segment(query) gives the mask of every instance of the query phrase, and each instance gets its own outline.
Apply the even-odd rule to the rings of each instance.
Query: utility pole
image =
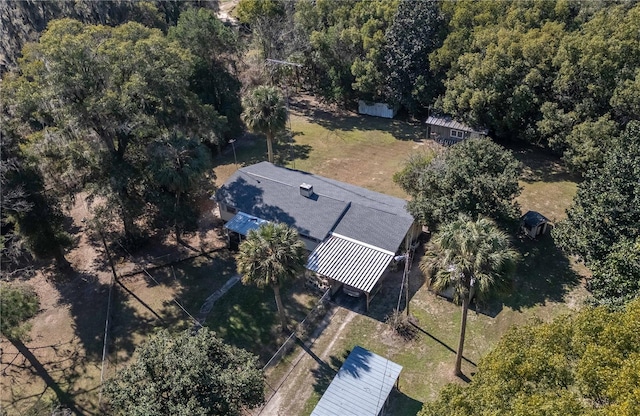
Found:
[[[114,263],[105,238],[102,224],[97,221],[96,228],[104,247],[112,273],[112,278],[110,284],[108,295],[107,310],[104,333],[100,378],[100,388],[98,400],[99,407],[101,403],[105,369],[105,362],[107,353],[108,335],[110,327],[111,319],[110,320],[111,311],[112,295],[114,283],[118,281],[118,278]]]
[[[286,61],[267,58],[266,62],[277,65],[292,66],[296,68],[296,75],[299,67],[300,68],[304,66],[298,63]],[[285,83],[285,97],[287,109],[287,117],[289,124],[289,130],[291,130],[291,122],[290,117],[289,100],[288,87]]]
[[[408,249],[405,255],[405,266],[404,270],[403,279],[404,281],[406,279],[405,284],[405,288],[406,308],[405,310],[407,318],[409,315],[409,305],[410,301],[409,296],[409,278],[410,264],[412,260],[411,252]]]
[[[232,146],[234,158],[234,162],[237,168],[238,163],[237,162],[236,152],[234,143],[236,142],[236,139],[232,139],[228,141]]]

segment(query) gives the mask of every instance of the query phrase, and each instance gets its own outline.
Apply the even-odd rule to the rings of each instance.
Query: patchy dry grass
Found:
[[[282,405],[287,414],[310,414],[349,351],[357,344],[404,366],[400,381],[400,392],[393,394],[391,414],[414,415],[425,401],[433,399],[447,382],[463,382],[452,376],[460,319],[460,308],[425,289],[418,267],[413,267],[411,312],[418,320],[418,337],[412,341],[406,341],[394,335],[383,322],[397,302],[399,284],[391,278],[382,293],[374,298],[370,314],[359,314],[340,308],[306,354],[310,360],[303,360],[283,385]],[[279,163],[396,196],[406,197],[391,178],[410,154],[435,146],[432,142],[421,140],[425,133],[419,124],[359,116],[348,113],[329,113],[315,107],[314,103],[299,99],[293,107],[291,121],[293,140],[275,146]],[[73,264],[82,271],[70,282],[34,281],[42,302],[42,311],[33,321],[32,339],[27,345],[64,394],[69,396],[82,414],[98,414],[97,399],[100,376],[100,361],[109,272],[95,247],[86,242],[81,250],[95,250],[81,255]],[[587,294],[579,283],[586,270],[578,268],[556,249],[551,238],[547,236],[539,241],[517,240],[523,260],[511,293],[481,306],[469,315],[463,372],[471,377],[479,361],[511,326],[524,324],[535,318],[546,320],[579,307]],[[201,258],[152,273],[158,284],[141,275],[121,280],[124,287],[117,288],[107,375],[126,364],[137,345],[158,328],[181,329],[191,327],[191,319],[171,300],[176,297],[190,314],[196,314],[207,296],[223,285],[235,272],[233,261],[228,254],[221,253],[210,258]],[[214,306],[206,323],[228,342],[252,350],[265,362],[279,345],[283,336],[276,331],[275,303],[271,289],[260,290],[238,284]],[[534,209],[555,221],[564,218],[564,212],[576,191],[576,182],[554,158],[536,151],[515,149],[515,153],[525,166],[522,195],[518,199],[524,211]],[[43,412],[59,399],[52,388],[46,388],[41,375],[28,370],[34,367],[21,358],[9,363],[16,354],[9,342],[3,341],[3,367],[2,404],[9,414],[24,414],[33,404]],[[283,292],[291,321],[300,321],[316,302],[316,297],[307,293],[300,285],[292,285]],[[267,159],[264,139],[249,136],[235,142],[238,164],[247,165]],[[217,161],[217,183],[221,184],[237,169],[232,151],[228,149]],[[269,371],[269,382],[274,385],[288,370],[292,359],[304,350],[298,347],[277,367]]]
[[[314,109],[312,103],[299,98],[292,106],[291,121],[292,143],[280,142],[275,147],[277,162],[289,167],[315,173],[327,177],[347,182],[379,192],[403,198],[407,196],[392,180],[393,174],[398,171],[411,153],[439,146],[431,141],[423,139],[425,134],[420,124],[397,120],[391,120],[345,113],[338,116],[320,109]],[[263,138],[248,136],[235,143],[238,164],[244,166],[266,160],[266,145]],[[232,149],[227,149],[215,171],[218,185],[222,184],[237,168],[234,162]]]
[[[539,212],[554,222],[560,221],[566,217],[566,211],[577,191],[578,178],[570,174],[564,166],[556,156],[544,153],[539,150],[530,149],[514,148],[513,152],[523,165],[523,174],[520,183],[523,189],[517,200],[521,206],[523,213],[531,210]]]
[[[278,399],[280,408],[292,414],[310,414],[346,356],[354,346],[359,345],[403,365],[399,391],[392,396],[392,414],[416,414],[424,401],[434,399],[443,386],[449,382],[464,383],[452,374],[459,332],[460,308],[445,299],[436,296],[424,286],[418,268],[414,266],[412,291],[411,312],[419,320],[417,340],[406,341],[394,335],[383,322],[397,298],[397,284],[374,299],[370,314],[357,314],[340,332],[346,311],[341,309],[306,354],[310,358],[301,360],[282,387],[284,395]],[[292,113],[291,124],[294,142],[278,146],[280,161],[290,166],[400,197],[406,197],[391,179],[411,152],[422,151],[431,143],[420,140],[423,134],[419,125],[346,114],[337,116],[299,104]],[[469,314],[463,371],[467,376],[472,377],[480,360],[512,326],[525,324],[534,319],[549,320],[580,307],[588,295],[580,283],[586,271],[571,263],[555,246],[549,235],[539,241],[517,240],[516,245],[523,257],[511,292],[480,306]],[[523,190],[518,200],[524,211],[537,210],[555,222],[562,219],[576,191],[576,181],[554,157],[534,150],[514,149],[515,156],[525,165],[521,184]],[[238,152],[238,162],[247,164],[264,159],[264,143],[254,142]],[[275,384],[293,363],[285,359],[282,364],[269,372],[269,381]],[[230,171],[223,164],[219,169],[218,179],[223,183]],[[310,389],[300,388],[305,383],[313,385]],[[298,348],[290,357],[303,353]]]

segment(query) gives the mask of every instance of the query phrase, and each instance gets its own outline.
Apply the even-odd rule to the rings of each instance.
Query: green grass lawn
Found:
[[[447,382],[462,383],[452,373],[459,332],[460,311],[458,306],[433,294],[424,286],[415,266],[416,282],[411,303],[412,314],[419,320],[417,338],[409,342],[396,338],[382,321],[397,297],[391,289],[385,296],[376,297],[371,314],[357,316],[331,348],[331,356],[315,373],[314,393],[299,406],[302,414],[310,413],[351,348],[360,345],[403,365],[399,392],[393,395],[391,414],[415,415],[425,401],[433,399]],[[419,124],[354,115],[337,116],[318,110],[310,110],[303,105],[293,108],[291,121],[294,142],[279,144],[276,149],[279,163],[396,196],[406,197],[391,178],[412,152],[426,151],[435,144],[421,140],[425,133]],[[536,241],[515,239],[515,244],[523,257],[510,293],[483,304],[469,314],[463,371],[467,376],[472,377],[481,358],[496,345],[502,335],[514,325],[522,325],[536,319],[549,320],[560,314],[568,313],[580,307],[587,295],[580,282],[586,271],[574,264],[556,248],[550,235]],[[537,210],[554,222],[566,217],[565,211],[576,192],[577,182],[554,156],[535,150],[513,148],[514,154],[523,163],[524,171],[521,180],[522,192],[517,200],[523,211]],[[266,146],[263,140],[254,140],[237,147],[238,163],[246,165],[266,159]],[[220,184],[236,169],[232,154],[226,154],[216,171]],[[320,338],[314,348],[322,351],[324,341]],[[283,369],[274,369],[273,374],[283,374]]]
[[[261,289],[239,283],[216,303],[206,324],[209,328],[214,330],[228,343],[248,350],[259,356],[262,365],[266,364],[290,333],[284,333],[279,330],[280,326],[276,308],[273,290],[269,287]],[[292,284],[285,285],[281,290],[284,306],[292,328],[308,314],[318,300],[318,297],[306,291],[302,279]]]
[[[436,144],[430,141],[423,141],[424,132],[419,124],[350,114],[338,117],[322,111],[306,111],[300,105],[292,108],[291,121],[292,143],[281,142],[275,146],[276,162],[285,166],[315,173],[327,177],[347,182],[379,192],[405,198],[406,194],[392,181],[392,175],[400,169],[411,153],[427,151]],[[235,145],[238,165],[248,165],[266,160],[266,143],[263,138],[239,140]],[[219,186],[237,169],[231,149],[227,149],[223,157],[219,158],[215,172]]]
[[[157,328],[166,328],[176,331],[192,328],[194,321],[173,301],[174,297],[192,316],[196,316],[207,297],[223,286],[236,272],[233,253],[223,250],[208,257],[203,256],[151,273],[160,284],[159,286],[147,278],[122,283],[136,296],[126,294],[127,290],[120,289],[116,307],[113,335],[121,364],[125,364],[133,352],[134,348]],[[259,289],[239,282],[215,303],[205,322],[206,326],[213,330],[228,343],[248,350],[259,356],[264,365],[288,335],[279,331],[279,321],[277,317],[274,294],[271,288]],[[292,324],[301,321],[316,303],[318,298],[304,289],[303,280],[283,286],[281,290],[287,315]]]

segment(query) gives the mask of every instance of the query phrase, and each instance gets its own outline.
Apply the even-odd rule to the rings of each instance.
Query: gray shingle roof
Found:
[[[310,416],[378,416],[402,369],[400,365],[356,345],[349,355],[314,409]]]
[[[216,199],[241,211],[266,220],[283,222],[296,228],[302,235],[322,241],[333,231],[346,236],[383,249],[395,252],[413,222],[413,218],[405,209],[407,201],[320,176],[300,171],[277,166],[267,162],[262,162],[257,164],[241,168],[232,175],[216,194]],[[304,183],[313,186],[314,195],[311,199],[300,195],[299,186]]]

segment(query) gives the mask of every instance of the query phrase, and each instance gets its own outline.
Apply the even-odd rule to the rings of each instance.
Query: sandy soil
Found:
[[[319,369],[318,357],[323,361],[327,361],[334,345],[346,327],[358,313],[336,306],[336,310],[326,315],[327,326],[321,324],[312,337],[315,341],[310,347],[311,353],[303,350],[293,359],[293,368],[279,384],[279,388],[273,394],[263,408],[255,412],[256,415],[290,416],[300,410],[300,403],[310,397],[313,391],[314,378],[313,371]],[[312,352],[316,357],[311,356]]]
[[[74,271],[66,276],[60,276],[53,269],[41,270],[24,282],[33,287],[40,299],[40,311],[30,322],[32,326],[29,336],[24,342],[25,350],[21,354],[17,347],[4,338],[0,340],[1,356],[0,402],[4,411],[11,415],[21,415],[35,406],[41,411],[47,412],[58,403],[72,397],[70,407],[80,414],[98,414],[98,394],[102,369],[101,364],[104,330],[108,296],[112,275],[101,243],[90,236],[86,228],[86,220],[90,215],[81,195],[68,213],[72,221],[68,228],[76,240],[76,246],[66,254]],[[171,238],[162,240],[154,239],[132,257],[119,257],[115,263],[119,275],[174,258],[192,255],[193,251],[176,244]],[[203,201],[200,207],[203,213],[200,223],[200,231],[184,237],[188,244],[199,249],[208,250],[223,244],[216,227],[219,221],[212,215],[212,201]],[[146,286],[143,275],[137,275],[125,279],[131,287]]]

